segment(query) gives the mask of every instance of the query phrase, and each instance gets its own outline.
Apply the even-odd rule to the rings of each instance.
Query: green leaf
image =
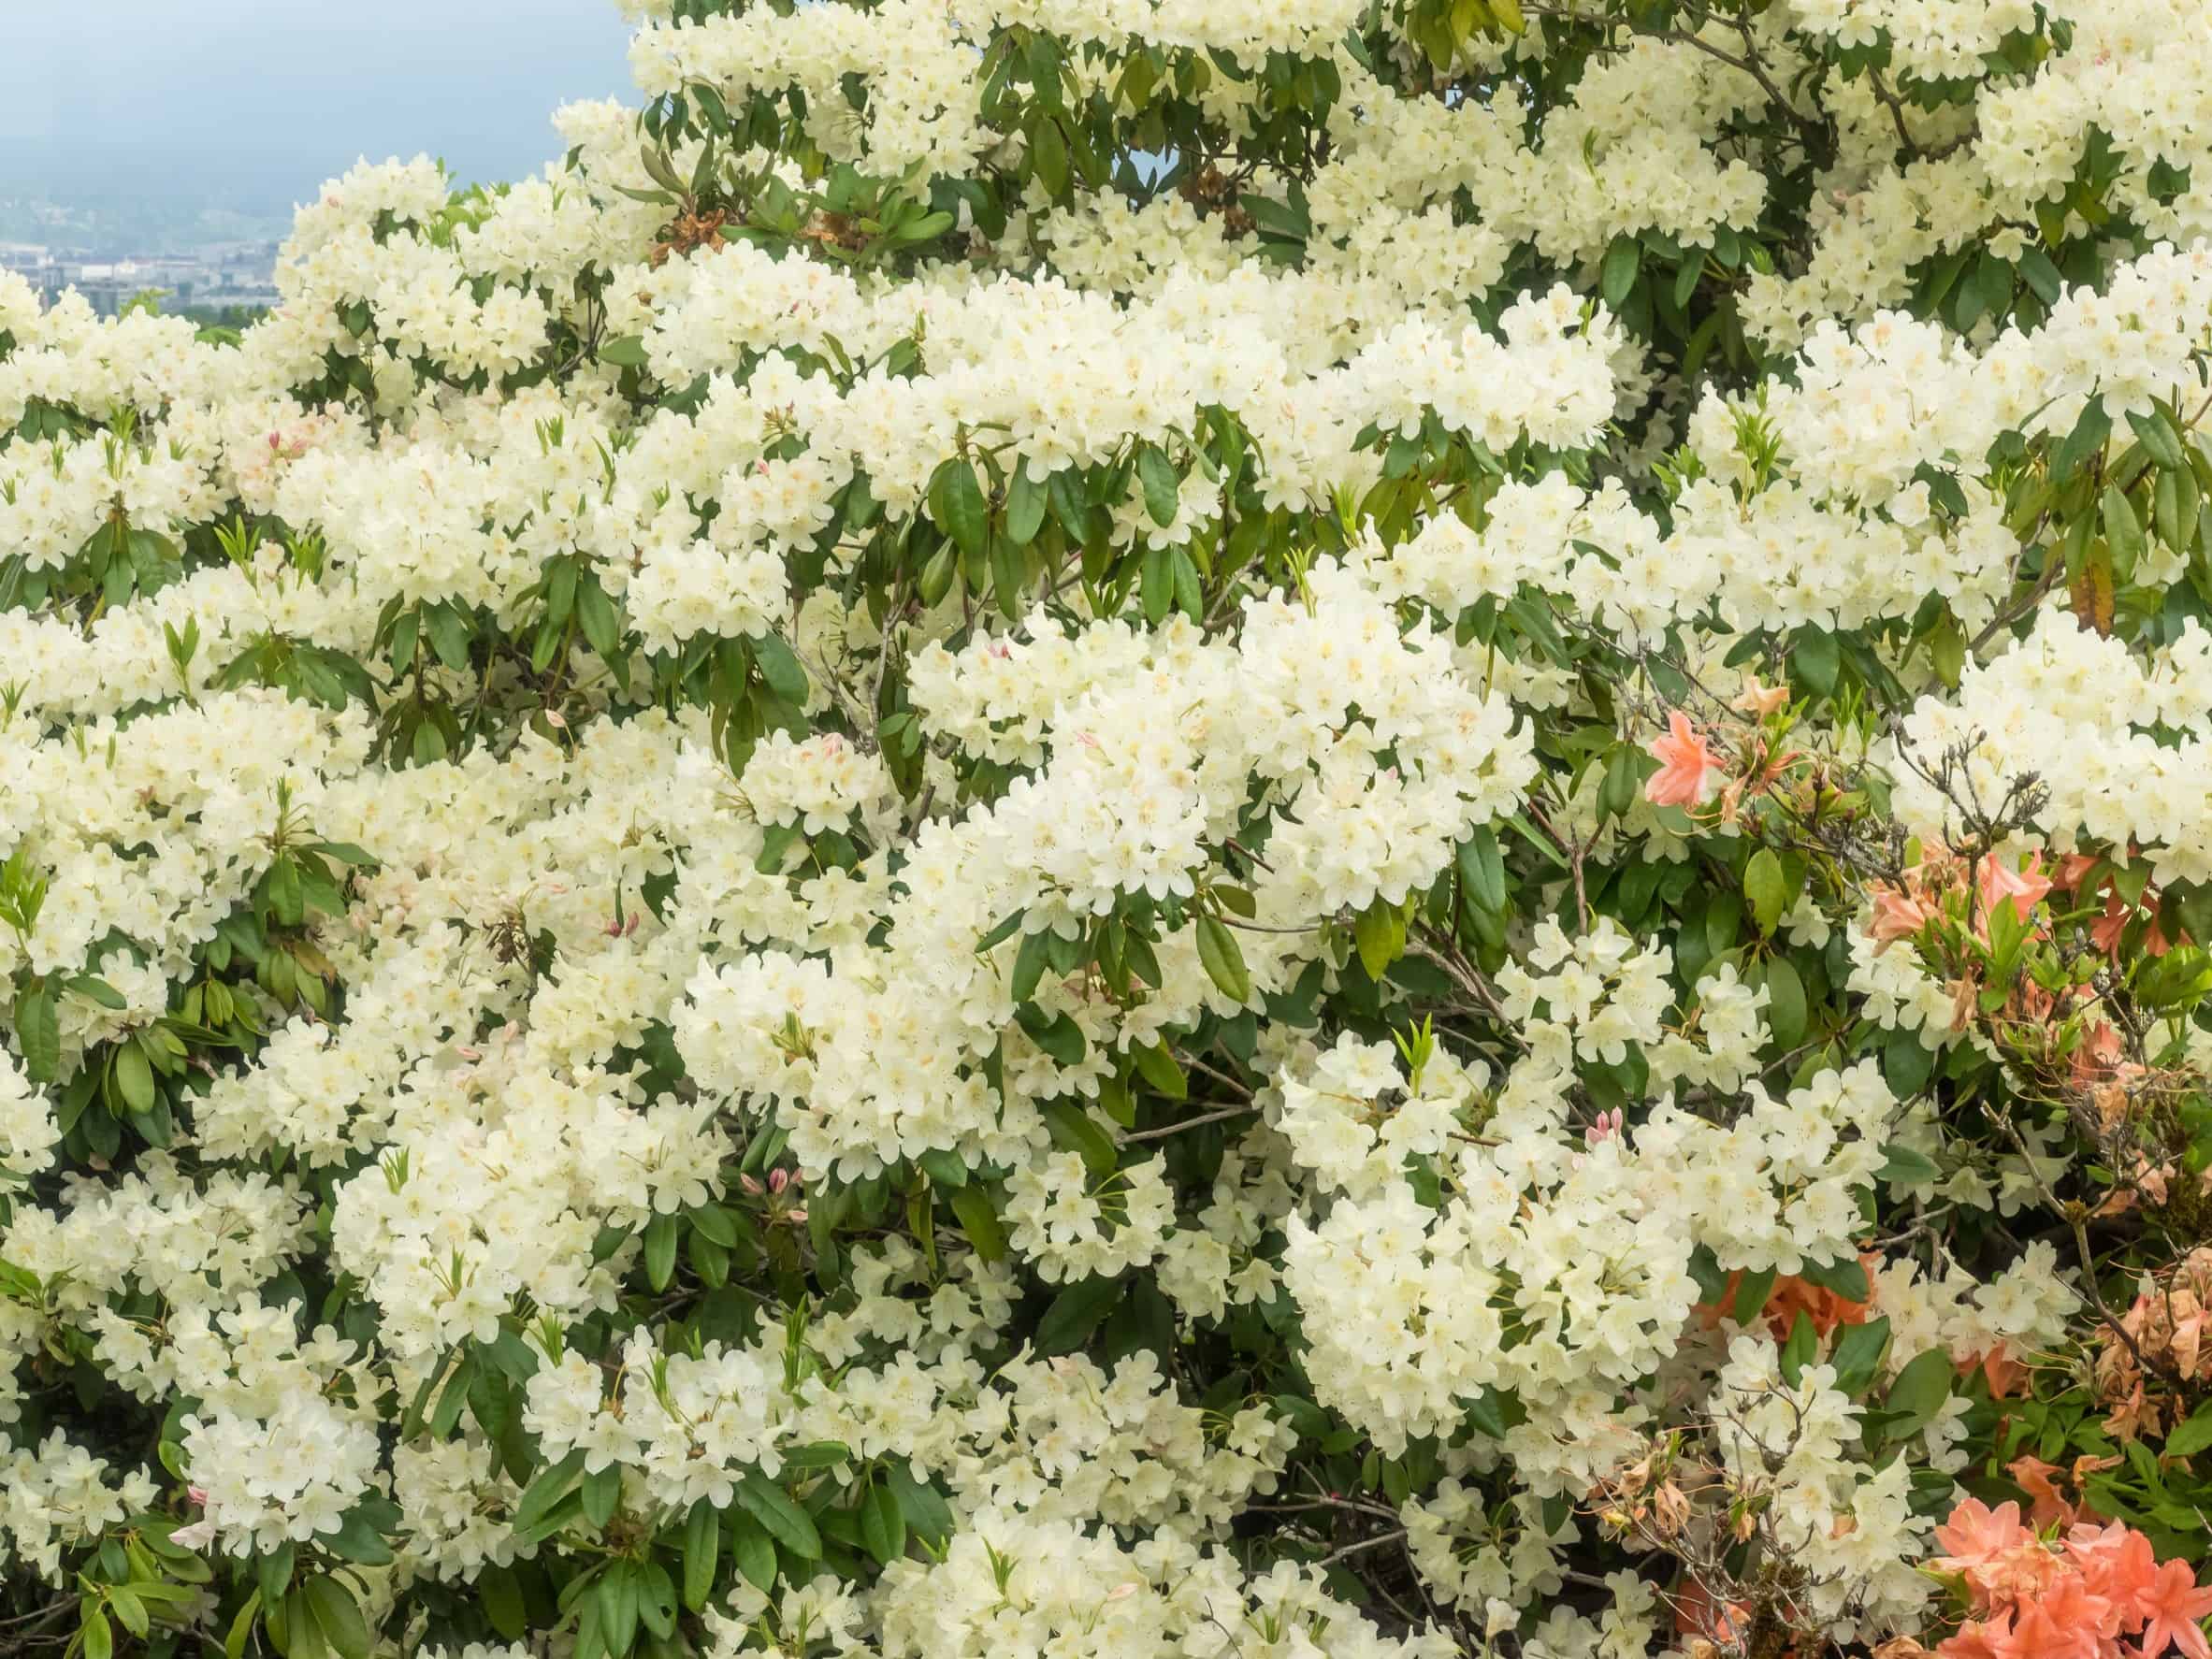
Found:
[[[1041,1108],[1052,1138],[1064,1149],[1077,1152],[1093,1176],[1110,1176],[1119,1166],[1119,1151],[1111,1137],[1098,1126],[1078,1104],[1069,1102],[1050,1102]]]
[[[1016,955],[1009,989],[1013,1000],[1019,1003],[1032,1001],[1049,960],[1049,954],[1054,934],[1048,929],[1025,934]]]
[[[1910,1100],[1924,1089],[1932,1075],[1934,1057],[1913,1031],[1900,1029],[1892,1031],[1885,1042],[1882,1063],[1885,1080],[1893,1094],[1901,1100]]]
[[[719,1205],[709,1203],[687,1213],[693,1230],[712,1243],[727,1249],[734,1248],[738,1241],[737,1228],[730,1214]]]
[[[487,1564],[479,1574],[475,1586],[478,1600],[497,1634],[510,1643],[520,1640],[528,1627],[526,1606],[519,1584],[512,1568]]]
[[[2131,411],[2127,417],[2131,427],[2146,452],[2160,468],[2170,470],[2184,468],[2187,464],[2179,436],[2161,411],[2154,410],[2149,412]]]
[[[54,1080],[60,1060],[57,1001],[51,978],[20,993],[15,1006],[16,1034],[28,1076],[34,1082],[43,1083]]]
[[[273,1609],[279,1609],[292,1576],[296,1552],[294,1546],[288,1542],[259,1556],[255,1563],[256,1580],[264,1605]]]
[[[1048,488],[1032,476],[1027,462],[1018,467],[1009,483],[1005,513],[1006,539],[1016,546],[1026,546],[1035,536],[1043,522],[1048,504]]]
[[[655,1292],[665,1291],[672,1279],[678,1239],[678,1223],[675,1214],[655,1214],[644,1229],[644,1257],[649,1283]]]
[[[527,1532],[542,1521],[575,1486],[583,1477],[586,1453],[581,1448],[571,1450],[535,1478],[525,1492],[513,1516],[513,1526],[516,1532]]]
[[[772,1592],[777,1577],[776,1547],[763,1527],[748,1514],[738,1512],[729,1516],[727,1541],[733,1561],[744,1578],[763,1594]]]
[[[600,657],[614,656],[619,645],[622,633],[618,613],[614,602],[595,578],[579,585],[575,595],[575,606],[578,622],[586,641]]]
[[[470,628],[465,613],[450,601],[426,607],[425,617],[434,652],[442,665],[452,671],[464,673],[470,667]]]
[[[1901,1369],[1887,1396],[1886,1407],[1888,1411],[1904,1414],[1902,1421],[1890,1424],[1887,1432],[1891,1440],[1901,1440],[1917,1432],[1935,1417],[1950,1395],[1955,1368],[1947,1351],[1937,1348],[1921,1353]]]
[[[663,1641],[673,1634],[677,1617],[677,1599],[675,1590],[665,1568],[657,1561],[647,1560],[637,1571],[639,1616],[652,1637]]]
[[[1026,914],[1025,910],[1017,910],[993,927],[990,931],[978,940],[975,949],[979,954],[987,952],[1012,936],[1020,926]]]
[[[1809,626],[1797,630],[1788,657],[1792,670],[1816,695],[1826,697],[1834,691],[1840,674],[1841,656],[1836,638],[1822,628]]]
[[[1229,928],[1218,917],[1207,914],[1198,918],[1196,943],[1202,964],[1212,982],[1226,996],[1240,1003],[1250,1002],[1251,982],[1241,951]]]
[[[2066,478],[2104,448],[2111,432],[2111,421],[2100,394],[2087,400],[2075,426],[2053,454],[2050,466],[2050,475],[2055,482]]]
[[[2115,580],[2124,583],[2132,572],[2145,548],[2144,532],[2132,506],[2117,485],[2108,483],[2101,495],[2101,513],[2106,541],[2111,555]]]
[[[988,1263],[1003,1260],[1006,1249],[1006,1240],[988,1194],[979,1187],[971,1185],[948,1192],[947,1200],[965,1234],[980,1258]]]
[[[2200,1405],[2190,1418],[2176,1426],[2166,1437],[2163,1450],[2167,1456],[2177,1458],[2190,1458],[2212,1445],[2212,1399]]]
[[[144,1050],[135,1040],[125,1039],[114,1052],[113,1074],[117,1088],[129,1112],[142,1114],[152,1110],[155,1099],[155,1086],[150,1062]]]
[[[105,980],[94,975],[80,974],[70,977],[69,988],[110,1011],[126,1011],[128,1007],[127,1000]]]
[[[1034,1003],[1022,1003],[1016,1008],[1016,1022],[1040,1049],[1063,1065],[1073,1065],[1080,1062],[1089,1046],[1079,1025],[1063,1011],[1048,1018]]]
[[[1037,1355],[1048,1358],[1070,1352],[1082,1346],[1120,1293],[1120,1280],[1093,1276],[1066,1286],[1048,1307],[1037,1327],[1033,1342]]]
[[[1634,286],[1638,274],[1641,253],[1640,244],[1634,237],[1619,234],[1611,243],[1603,259],[1600,273],[1600,292],[1609,309],[1618,310]]]
[[[112,1629],[98,1601],[89,1599],[81,1604],[80,1623],[84,1659],[111,1659],[113,1649]]]
[[[1134,1046],[1130,1051],[1136,1073],[1154,1092],[1167,1099],[1180,1102],[1188,1097],[1188,1076],[1166,1043]]]
[[[1856,1258],[1847,1257],[1831,1262],[1804,1262],[1799,1276],[1808,1282],[1854,1303],[1867,1302],[1871,1290],[1869,1278],[1862,1263]]]
[[[988,505],[972,464],[965,459],[957,457],[946,463],[937,475],[937,488],[932,493],[932,512],[939,515],[940,526],[969,556],[980,556],[985,550],[988,524]]]
[[[262,1606],[262,1594],[257,1587],[251,1591],[229,1625],[224,1643],[224,1659],[241,1659]]]
[[[1178,508],[1179,483],[1172,463],[1157,446],[1147,443],[1139,445],[1136,451],[1136,465],[1147,512],[1156,525],[1165,527],[1173,523]]]
[[[581,1482],[581,1507],[584,1516],[594,1527],[604,1528],[618,1508],[621,1493],[621,1465],[611,1462],[596,1473],[587,1474]]]
[[[1746,1271],[1741,1278],[1731,1305],[1730,1315],[1738,1324],[1748,1325],[1758,1317],[1770,1297],[1779,1273],[1771,1268],[1755,1273]]]
[[[2059,297],[2062,287],[2061,276],[2057,267],[2042,250],[2031,247],[2022,253],[2017,263],[2020,275],[2039,299],[2046,306],[2053,304]]]
[[[1890,1329],[1887,1318],[1877,1318],[1859,1324],[1843,1327],[1830,1357],[1840,1391],[1851,1397],[1857,1398],[1872,1382],[1890,1340]]]
[[[599,1579],[595,1594],[599,1602],[600,1628],[608,1653],[617,1659],[628,1652],[635,1640],[639,1617],[640,1587],[636,1562],[619,1558],[610,1563]]]
[[[357,1508],[343,1516],[338,1532],[322,1536],[318,1540],[334,1554],[345,1560],[366,1565],[388,1565],[394,1558],[393,1551],[372,1521]]]
[[[1354,921],[1354,940],[1359,958],[1370,979],[1380,982],[1390,966],[1405,950],[1405,919],[1398,908],[1378,898]]]
[[[1743,878],[1743,888],[1761,934],[1771,936],[1788,902],[1788,882],[1780,858],[1771,848],[1762,847],[1749,859]]]
[[[822,1551],[821,1538],[811,1518],[790,1499],[782,1489],[757,1472],[748,1472],[736,1490],[736,1501],[761,1524],[780,1546],[803,1561],[819,1560]]]
[[[642,336],[616,337],[602,342],[598,349],[598,360],[621,368],[644,368],[649,363]]]
[[[1818,1337],[1808,1315],[1800,1310],[1797,1315],[1789,1334],[1778,1353],[1778,1368],[1785,1382],[1793,1389],[1797,1386],[1804,1367],[1817,1350]]]
[[[1494,831],[1487,824],[1477,828],[1458,848],[1457,859],[1461,881],[1481,908],[1496,915],[1504,912],[1507,898],[1502,855]]]
[[[886,1485],[871,1485],[865,1492],[860,1506],[860,1522],[863,1544],[878,1563],[886,1565],[904,1553],[906,1529],[904,1516],[895,1494]]]
[[[894,1493],[909,1531],[930,1542],[941,1544],[954,1530],[954,1516],[947,1502],[933,1486],[915,1479],[907,1464],[894,1458],[885,1471],[886,1485]]]
[[[319,1577],[307,1580],[300,1590],[307,1609],[331,1650],[344,1659],[367,1659],[370,1650],[370,1635],[351,1592],[334,1578]]]
[[[1789,959],[1777,955],[1765,963],[1763,980],[1770,998],[1766,1015],[1775,1041],[1786,1050],[1795,1048],[1805,1035],[1808,1024],[1808,1004],[1800,975]]]
[[[1895,1143],[1882,1147],[1886,1161],[1875,1177],[1886,1184],[1898,1187],[1911,1187],[1932,1183],[1941,1177],[1941,1169],[1923,1154]]]
[[[770,691],[781,700],[802,707],[806,700],[809,683],[806,672],[795,655],[780,637],[770,632],[754,639],[751,643],[755,660]]]

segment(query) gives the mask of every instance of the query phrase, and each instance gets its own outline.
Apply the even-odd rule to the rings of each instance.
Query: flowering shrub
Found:
[[[1596,0],[634,2],[642,106],[564,108],[565,159],[513,187],[458,191],[428,162],[359,166],[298,212],[273,314],[237,333],[0,290],[0,1648],[20,1654],[872,1655],[1510,1656],[2207,1653],[2194,1565],[2212,1552],[2212,13],[2193,0]]]

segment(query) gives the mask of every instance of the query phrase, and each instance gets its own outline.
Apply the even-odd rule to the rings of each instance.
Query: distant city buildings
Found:
[[[269,309],[281,302],[271,279],[279,250],[276,242],[246,241],[216,244],[187,252],[94,258],[85,249],[21,241],[0,243],[0,267],[24,277],[50,305],[66,291],[76,290],[100,316],[112,316],[140,296],[154,295],[165,312]]]

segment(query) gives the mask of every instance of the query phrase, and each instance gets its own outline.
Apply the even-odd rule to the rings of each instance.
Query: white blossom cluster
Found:
[[[524,1518],[532,1472],[571,1457],[635,1545],[837,1472],[944,1505],[947,1536],[850,1574],[724,1575],[696,1622],[713,1653],[1451,1656],[1471,1628],[1531,1656],[1641,1655],[1674,1634],[1640,1570],[1569,1577],[1581,1500],[1685,1422],[1771,1506],[1823,1626],[1871,1645],[1922,1613],[1930,1517],[1913,1470],[1965,1467],[1959,1401],[1874,1460],[1832,1364],[1784,1365],[1755,1311],[1716,1305],[1710,1276],[1803,1276],[1858,1263],[1876,1193],[2013,1215],[2038,1186],[2042,1156],[1914,1176],[1959,1139],[1858,1035],[1959,1048],[1955,993],[1875,941],[1857,894],[1810,890],[1714,952],[1604,913],[1679,874],[1713,888],[1742,833],[1606,783],[1652,736],[1589,668],[1600,653],[1703,687],[1751,635],[1855,633],[1912,704],[1891,734],[1836,706],[1788,739],[1839,768],[1873,751],[1903,827],[1939,832],[1957,805],[1901,758],[1956,746],[1986,796],[2033,769],[2048,791],[2018,852],[2135,845],[2162,883],[2212,881],[2212,634],[2192,615],[2152,640],[2104,637],[2055,580],[2020,596],[2024,538],[1999,444],[2065,441],[2094,405],[2117,425],[2095,465],[2197,383],[2212,314],[2212,15],[2184,0],[1791,0],[1689,39],[1625,36],[1536,122],[1508,72],[1541,61],[1537,36],[1462,42],[1496,95],[1418,95],[1346,41],[1371,8],[1344,0],[943,0],[697,10],[634,0],[641,91],[804,114],[747,191],[1033,171],[1002,235],[962,195],[930,256],[831,259],[852,224],[678,242],[658,158],[619,105],[562,110],[571,162],[503,192],[459,196],[427,161],[360,166],[299,211],[272,313],[229,342],[143,311],[110,320],[0,277],[0,1567],[43,1579],[157,1501],[211,1555],[332,1551],[352,1516],[398,1511],[369,1596],[396,1644],[414,1594],[563,1558]],[[1262,179],[1239,225],[1198,193],[1059,192],[1035,176],[1045,125],[1002,131],[977,65],[1010,39],[1090,43],[1034,65],[1070,107],[1140,110],[1129,66],[1177,74],[1220,131],[1259,141],[1273,118],[1265,81],[1209,63],[1325,65],[1337,88],[1296,196]],[[1705,382],[1645,342],[1606,266],[1667,242],[1704,282],[1777,205],[1742,123],[1815,119],[1799,68],[1831,66],[1807,262],[1727,278],[1737,353],[1770,372]],[[1938,1349],[1960,1366],[2056,1348],[2077,1304],[2043,1245],[1991,1278],[1900,1253],[1867,1270],[1890,1337],[1878,1381]],[[1318,1500],[1293,1475],[1337,1438],[1424,1479],[1388,1508],[1435,1617],[1379,1618],[1321,1560],[1254,1558],[1252,1523]],[[2021,260],[2091,148],[2116,156],[2101,208],[2138,234],[2029,321],[1953,328],[1917,314],[1930,263],[1969,248]],[[171,1484],[29,1414],[74,1366],[153,1420]],[[1844,1019],[1777,1043],[1788,1011],[1754,962],[1817,955]],[[344,866],[249,953],[239,921],[311,845]],[[1432,942],[1503,845],[1489,971]],[[81,1152],[167,1033],[188,1032],[122,1150]],[[1963,103],[1896,105],[1847,55],[1881,37],[1892,76],[1974,82]],[[107,545],[168,573],[65,604],[48,590]],[[1948,676],[1899,642],[1936,611],[1974,645]],[[230,954],[278,956],[319,995],[248,994]],[[2016,73],[1986,61],[2056,17],[2071,31]],[[1443,1010],[1418,1034],[1376,1013],[1400,985]],[[1423,455],[1468,460],[1450,490],[1400,488]],[[2146,548],[2139,584],[2185,584],[2179,550]],[[257,1013],[252,1029],[208,1012],[219,979]],[[696,135],[667,146],[680,178],[715,160]]]

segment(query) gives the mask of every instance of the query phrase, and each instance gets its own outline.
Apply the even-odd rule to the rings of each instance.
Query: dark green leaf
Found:
[[[819,1535],[811,1518],[776,1485],[757,1472],[748,1473],[736,1490],[737,1502],[763,1526],[777,1544],[803,1561],[819,1560],[822,1547]]]

